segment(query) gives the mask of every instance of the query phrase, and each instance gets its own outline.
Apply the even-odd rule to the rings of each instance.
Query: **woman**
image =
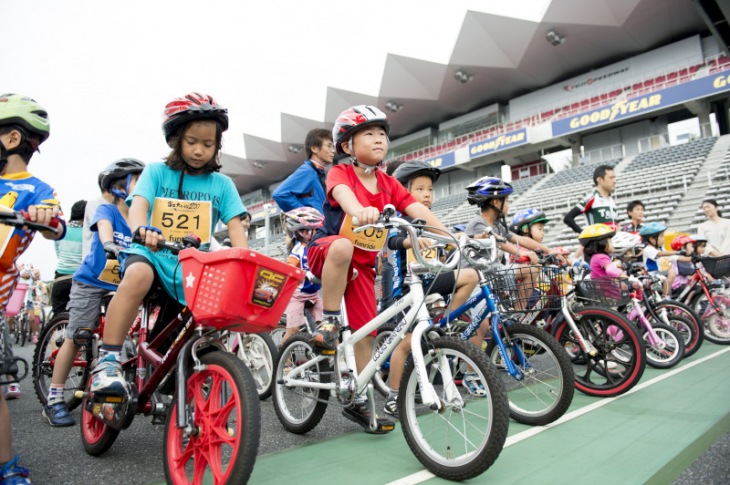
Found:
[[[713,199],[708,199],[703,201],[702,206],[703,211],[708,220],[700,225],[697,232],[708,239],[708,244],[706,254],[713,256],[717,256],[730,254],[730,219],[723,218],[717,202]]]

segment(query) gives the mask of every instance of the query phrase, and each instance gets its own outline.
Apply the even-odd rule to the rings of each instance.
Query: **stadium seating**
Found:
[[[714,175],[713,180],[713,184],[707,191],[702,199],[715,199],[724,217],[727,217],[730,212],[730,150],[725,153],[722,164],[719,169]],[[701,208],[698,208],[695,213],[692,219],[691,228],[696,230],[697,226],[706,220]]]

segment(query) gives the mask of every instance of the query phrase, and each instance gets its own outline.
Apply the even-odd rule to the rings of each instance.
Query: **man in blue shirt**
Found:
[[[333,162],[335,152],[331,131],[324,129],[318,128],[310,131],[307,135],[305,141],[305,147],[308,159],[293,173],[279,185],[272,195],[283,213],[302,207],[312,207],[322,212],[325,196],[325,168]]]

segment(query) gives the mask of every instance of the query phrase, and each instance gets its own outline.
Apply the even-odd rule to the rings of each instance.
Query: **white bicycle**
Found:
[[[413,453],[426,468],[437,476],[452,480],[464,480],[477,476],[489,468],[499,455],[505,442],[509,419],[509,408],[503,385],[495,368],[478,348],[457,338],[443,336],[430,320],[425,304],[421,280],[413,275],[431,270],[447,270],[455,268],[459,261],[458,251],[450,262],[426,261],[416,252],[417,263],[410,264],[407,282],[411,291],[356,332],[351,331],[344,312],[337,350],[330,351],[313,348],[307,335],[298,334],[287,341],[280,352],[275,375],[274,406],[281,423],[290,432],[302,434],[315,428],[325,413],[331,392],[346,407],[353,404],[358,396],[367,394],[371,417],[366,431],[377,435],[393,430],[393,425],[386,427],[376,416],[372,379],[408,331],[412,329],[412,363],[405,370],[399,391],[398,407],[403,433]],[[406,314],[389,337],[374,351],[372,359],[358,376],[353,345],[401,313]],[[393,207],[388,205],[377,224],[359,227],[386,230],[391,227],[404,227],[413,241],[418,237],[416,225],[395,217]],[[466,370],[468,365],[476,373],[485,390],[484,396],[471,395],[467,389],[455,382]],[[443,241],[454,242],[443,235],[423,232],[421,236]]]

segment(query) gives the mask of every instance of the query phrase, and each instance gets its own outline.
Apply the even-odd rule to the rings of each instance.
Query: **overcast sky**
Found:
[[[315,119],[324,118],[326,88],[330,86],[372,95],[377,94],[388,52],[447,64],[467,10],[486,11],[539,21],[550,0],[464,0],[434,1],[412,0],[354,2],[338,0],[283,1],[279,0],[253,1],[66,1],[0,0],[0,44],[3,54],[0,69],[0,93],[11,92],[32,96],[50,112],[51,136],[31,162],[28,170],[55,187],[66,212],[76,200],[97,197],[96,177],[101,169],[118,158],[135,157],[147,162],[160,160],[168,151],[159,127],[165,103],[192,90],[209,93],[230,110],[230,128],[224,138],[224,152],[244,157],[243,132],[280,140],[280,112]],[[56,262],[51,243],[38,236],[21,260],[40,267],[45,280],[52,278]]]

